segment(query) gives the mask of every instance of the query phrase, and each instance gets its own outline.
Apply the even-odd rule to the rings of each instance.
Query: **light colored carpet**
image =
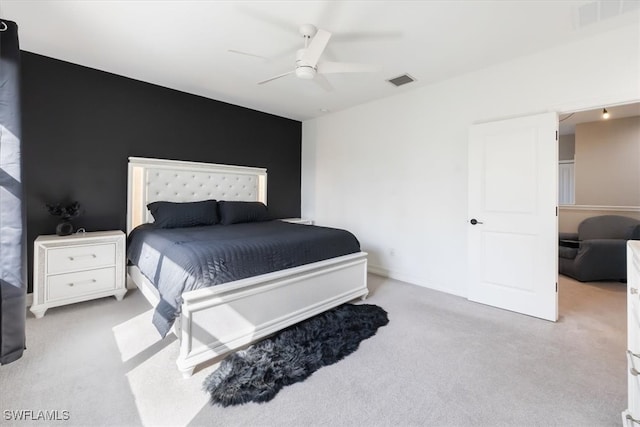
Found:
[[[582,284],[563,277],[560,283],[560,321],[553,323],[469,302],[462,298],[371,275],[369,303],[379,305],[389,312],[390,323],[360,345],[360,349],[337,364],[318,370],[307,381],[284,388],[271,402],[226,408],[209,406],[201,382],[216,366],[201,367],[191,379],[183,380],[174,365],[178,350],[175,338],[160,339],[150,323],[151,311],[140,292],[130,291],[122,302],[109,298],[49,310],[43,319],[27,318],[27,351],[22,359],[0,368],[0,425],[41,425],[194,426],[299,426],[303,425],[352,426],[609,426],[620,425],[620,412],[626,408],[626,326],[625,285],[620,283]],[[7,420],[6,410],[69,410],[70,420],[53,422]]]

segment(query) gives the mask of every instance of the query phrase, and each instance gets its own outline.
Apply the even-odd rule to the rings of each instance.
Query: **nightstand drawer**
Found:
[[[116,246],[114,242],[109,244],[91,245],[82,246],[80,245],[71,247],[51,249],[49,250],[47,264],[47,273],[51,274],[88,269],[97,267],[114,265],[116,260]]]
[[[48,277],[48,282],[47,291],[48,289],[47,301],[77,297],[110,290],[114,289],[116,284],[115,277],[116,271],[115,267],[71,273],[61,274]]]

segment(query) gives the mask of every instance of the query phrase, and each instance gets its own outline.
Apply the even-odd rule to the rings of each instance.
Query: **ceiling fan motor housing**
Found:
[[[304,24],[299,27],[299,31],[302,36],[306,38],[312,38],[317,33],[317,29],[314,25],[310,24]]]
[[[312,67],[312,66],[305,63],[301,59],[307,49],[299,49],[296,54],[296,66],[295,73],[296,77],[303,79],[313,79],[316,74],[316,68]]]

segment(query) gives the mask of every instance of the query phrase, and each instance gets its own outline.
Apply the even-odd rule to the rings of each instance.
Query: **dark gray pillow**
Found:
[[[239,223],[268,221],[272,219],[268,211],[268,207],[261,202],[226,201],[219,201],[218,204],[220,216],[220,222],[224,225]]]
[[[179,203],[175,202],[159,201],[148,204],[147,207],[151,213],[154,219],[154,226],[160,228],[177,228],[218,224],[217,200],[205,200],[203,201]]]

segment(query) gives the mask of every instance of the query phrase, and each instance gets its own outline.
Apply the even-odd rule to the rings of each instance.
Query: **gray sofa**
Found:
[[[626,240],[640,240],[640,221],[632,218],[614,215],[604,215],[585,219],[579,224],[578,233],[560,233],[559,246],[559,273],[583,282],[604,280],[619,281],[626,281]]]

